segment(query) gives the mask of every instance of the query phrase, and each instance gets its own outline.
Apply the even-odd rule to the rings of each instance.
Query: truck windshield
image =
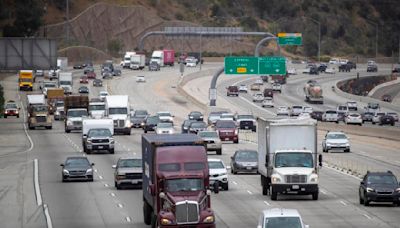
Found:
[[[60,85],[71,85],[71,81],[60,81]]]
[[[67,114],[68,117],[80,117],[87,116],[87,111],[85,110],[69,110]]]
[[[89,111],[104,110],[105,110],[105,105],[90,105],[89,107]]]
[[[199,191],[204,189],[203,185],[203,181],[202,179],[194,178],[189,179],[183,178],[185,179],[172,179],[166,180],[166,190],[169,192],[190,191]]]
[[[109,114],[127,114],[127,108],[109,108]]]
[[[47,112],[48,111],[47,106],[37,105],[34,106],[34,111],[37,112]]]
[[[32,78],[20,78],[20,82],[32,82],[33,81]]]
[[[54,84],[47,83],[43,85],[45,86],[43,87],[48,88],[54,88],[57,86]]]
[[[311,153],[306,153],[292,152],[294,153],[288,152],[284,152],[282,153],[277,153],[275,159],[275,166],[276,168],[285,167],[301,167],[312,168],[313,166],[313,158]]]
[[[110,130],[108,129],[90,129],[88,133],[88,137],[111,137],[111,135],[112,135]]]
[[[276,228],[283,227],[298,228],[302,228],[302,225],[300,220],[299,217],[274,217],[270,218],[265,218],[265,228]]]

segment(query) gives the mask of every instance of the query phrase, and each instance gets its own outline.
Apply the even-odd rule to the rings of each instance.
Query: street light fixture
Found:
[[[318,25],[318,62],[320,62],[320,57],[321,41],[321,25],[320,21],[317,20],[313,18],[309,17],[303,16],[303,18],[308,19],[309,19]]]
[[[369,19],[365,19],[366,21],[375,26],[376,31],[375,42],[375,61],[377,60],[378,54],[378,30],[379,32],[378,27],[378,23],[373,21]]]

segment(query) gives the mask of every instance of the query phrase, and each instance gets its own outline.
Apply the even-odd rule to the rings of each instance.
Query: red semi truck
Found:
[[[145,224],[155,227],[188,227],[215,228],[215,219],[213,210],[211,209],[209,183],[209,171],[206,150],[204,142],[199,136],[191,134],[157,135],[156,134],[143,134],[142,139],[143,181],[143,212]]]
[[[166,49],[162,50],[157,50],[153,51],[150,61],[150,63],[153,62],[157,62],[158,65],[162,67],[167,65],[172,66],[174,66],[175,58],[175,51],[173,50],[169,50]]]

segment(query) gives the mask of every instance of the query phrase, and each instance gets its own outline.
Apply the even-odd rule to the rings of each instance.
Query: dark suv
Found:
[[[389,125],[394,126],[395,124],[395,120],[393,116],[386,114],[382,116],[381,116],[379,120],[379,125]]]
[[[157,116],[151,116],[147,117],[144,123],[143,127],[144,133],[147,133],[149,131],[155,131],[155,128],[160,121],[159,117]]]
[[[369,172],[365,175],[360,184],[359,191],[359,200],[360,204],[365,204],[363,205],[368,206],[370,202],[393,202],[394,205],[400,206],[400,187],[398,182],[396,178],[390,170],[386,172]]]
[[[231,86],[227,87],[227,96],[239,96],[239,91],[238,86]]]

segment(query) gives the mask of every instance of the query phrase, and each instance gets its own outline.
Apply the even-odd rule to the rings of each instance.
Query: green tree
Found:
[[[15,14],[16,16],[13,24],[4,26],[3,35],[6,37],[26,37],[33,36],[37,31],[43,23],[42,18],[44,11],[43,5],[37,0],[15,0]]]
[[[118,53],[122,50],[123,47],[123,43],[120,40],[116,39],[113,39],[109,41],[107,45],[108,50],[109,54],[110,54],[115,57],[117,57],[121,54]]]

